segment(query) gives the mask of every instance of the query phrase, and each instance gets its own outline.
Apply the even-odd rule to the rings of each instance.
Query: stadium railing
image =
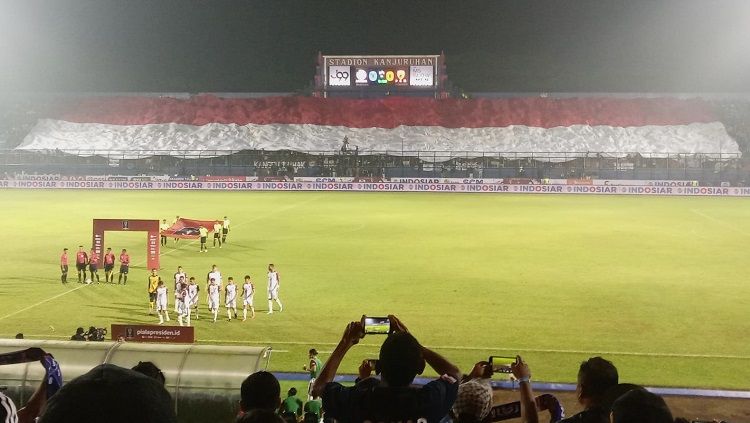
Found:
[[[573,178],[679,180],[698,180],[711,184],[728,181],[735,185],[743,185],[748,179],[749,162],[736,154],[661,154],[571,152],[553,153],[437,151],[363,151],[342,153],[338,151],[308,151],[304,152],[247,150],[243,151],[107,151],[85,150],[66,152],[52,151],[0,150],[0,173],[56,174],[69,175],[163,175],[282,176],[333,177],[337,176],[374,177],[512,178]]]

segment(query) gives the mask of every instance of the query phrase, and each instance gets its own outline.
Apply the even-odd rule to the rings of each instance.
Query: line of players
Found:
[[[237,317],[237,309],[236,305],[238,293],[233,277],[227,277],[227,286],[223,286],[222,274],[214,264],[206,279],[207,304],[214,323],[217,321],[220,304],[220,294],[224,291],[224,301],[229,321]],[[188,278],[182,267],[178,266],[177,271],[174,275],[175,290],[174,288],[175,305],[174,309],[180,326],[191,324],[191,319],[193,312],[198,320],[198,312],[200,287],[196,284],[195,277]],[[168,310],[168,289],[155,268],[148,277],[149,314],[153,314],[154,309],[159,318],[159,324],[170,321]],[[279,312],[283,311],[283,306],[279,298],[280,282],[280,277],[273,264],[268,264],[268,314],[273,314],[273,301],[279,305]],[[254,299],[255,287],[249,275],[245,275],[242,290],[240,294],[243,302],[243,317],[242,321],[246,321],[248,308],[251,312],[251,319],[255,317]]]
[[[78,283],[90,283],[95,279],[97,283],[101,283],[98,271],[99,256],[93,248],[87,254],[84,249],[83,245],[80,245],[75,257],[76,268],[78,279]],[[105,273],[105,282],[110,283],[114,283],[114,276],[115,256],[111,248],[107,248],[103,258]],[[119,256],[120,268],[118,279],[118,284],[127,284],[130,262],[130,257],[126,249],[123,248]],[[60,259],[61,281],[64,285],[68,283],[68,248],[64,248]],[[90,278],[87,278],[86,270],[88,269],[90,273]]]

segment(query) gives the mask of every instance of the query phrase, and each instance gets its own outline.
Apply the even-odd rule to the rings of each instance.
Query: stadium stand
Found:
[[[224,99],[212,96],[197,96],[187,100],[168,98],[128,97],[82,99],[54,117],[40,120],[18,148],[26,150],[60,150],[73,154],[86,155],[85,150],[96,150],[102,154],[135,150],[170,155],[180,151],[201,151],[205,157],[223,155],[222,151],[255,150],[280,151],[337,151],[345,135],[352,139],[353,148],[362,152],[390,151],[408,157],[433,152],[464,152],[463,156],[474,158],[486,152],[526,159],[540,153],[558,153],[545,159],[552,161],[565,161],[559,153],[568,153],[568,159],[594,152],[613,157],[622,157],[629,152],[656,154],[737,154],[739,150],[707,103],[700,100],[656,99],[576,98],[571,99],[533,98],[455,100],[395,98],[373,100],[323,99],[300,97],[273,97],[258,99]]]
[[[743,153],[750,153],[750,101],[738,101],[716,101],[712,102],[713,109],[717,115],[721,120],[730,136],[734,138],[738,143]]]
[[[661,423],[688,421],[680,418],[673,420],[670,409],[662,398],[637,385],[617,383],[617,371],[611,363],[597,356],[581,363],[577,390],[584,411],[564,420],[565,412],[557,399],[548,393],[534,398],[531,386],[531,370],[520,357],[510,367],[518,382],[520,401],[504,404],[493,404],[493,392],[487,378],[493,373],[487,362],[478,362],[461,382],[446,374],[422,387],[408,386],[409,376],[419,369],[421,359],[435,367],[438,372],[456,370],[448,361],[416,343],[410,333],[399,331],[388,335],[381,348],[382,365],[377,367],[385,372],[380,379],[366,375],[352,387],[346,388],[330,381],[344,352],[355,344],[361,330],[353,321],[320,376],[323,380],[315,385],[317,391],[323,386],[323,414],[326,421],[352,422],[371,421],[396,421],[416,410],[426,413],[424,421],[488,423],[520,418],[522,422],[538,422],[541,410],[549,412],[549,422],[609,422],[610,411],[614,422],[627,423],[641,421]],[[45,383],[52,370],[48,368],[41,385],[31,397],[25,400],[25,408],[17,410],[10,398],[0,393],[0,417],[9,422],[32,422],[41,415],[40,422],[74,421],[82,423],[92,422],[169,421],[191,422],[196,421],[232,421],[236,412],[238,421],[284,421],[279,381],[273,374],[264,371],[252,372],[239,385],[237,375],[233,375],[234,387],[226,387],[225,374],[218,374],[204,381],[222,387],[226,401],[212,402],[196,398],[193,404],[178,399],[182,394],[171,389],[173,383],[151,364],[141,373],[113,364],[98,364],[95,355],[89,353],[86,360],[79,360],[75,367],[60,365],[63,374],[70,373],[61,389],[48,397],[50,385]],[[368,420],[374,411],[381,417],[390,416],[391,420]],[[241,391],[239,403],[233,400],[235,390]],[[651,415],[656,420],[638,420]],[[59,341],[55,344],[59,349],[65,345]],[[292,421],[298,421],[295,416],[285,416]],[[413,355],[412,345],[416,346],[417,355]],[[428,396],[424,394],[429,390],[435,390]],[[257,412],[265,412],[262,419]],[[192,386],[190,381],[184,387]]]
[[[301,97],[223,98],[208,95],[167,97],[142,95],[123,97],[67,97],[14,103],[3,106],[2,139],[7,149],[0,152],[0,174],[119,175],[168,175],[184,177],[205,175],[246,176],[287,180],[297,177],[430,178],[527,178],[537,180],[582,178],[656,180],[695,180],[704,185],[746,185],[750,166],[740,155],[750,147],[750,103],[737,100],[705,101],[700,99],[595,97],[562,99],[531,97],[496,99],[435,100],[411,98],[393,98],[376,100],[322,99]],[[341,151],[341,141],[347,135],[351,148]]]

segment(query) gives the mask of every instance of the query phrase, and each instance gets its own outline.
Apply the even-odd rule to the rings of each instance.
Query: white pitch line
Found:
[[[38,306],[68,294],[82,288],[83,288],[89,285],[85,284],[82,285],[70,290],[56,295],[24,308],[6,315],[1,317],[0,316],[0,320],[3,320],[7,318],[31,309]]]
[[[487,351],[515,351],[541,353],[580,354],[612,355],[629,356],[654,357],[693,358],[705,358],[730,359],[749,360],[750,356],[732,355],[690,354],[629,352],[619,351],[599,351],[577,350],[551,349],[520,348],[511,348],[460,346],[427,346],[432,349],[445,350]],[[238,341],[216,340],[199,340],[203,342],[218,343],[237,343],[257,345],[271,345],[275,344],[286,345],[317,345],[334,346],[338,343],[324,342],[275,341]],[[379,348],[381,344],[373,344],[359,343],[358,346],[371,347]]]
[[[51,297],[24,308],[0,317],[0,321],[23,312],[34,308],[38,306],[78,290],[85,287],[90,286],[89,284],[82,284],[82,285]],[[173,248],[173,249],[161,254],[162,255],[166,255],[172,252],[177,250],[177,248]],[[144,261],[138,263],[133,265],[133,267],[138,266],[146,262]],[[197,241],[193,241],[187,245],[189,245]]]
[[[733,231],[738,230],[735,226],[727,222],[709,215],[704,213],[699,210],[695,209],[690,209],[693,213],[704,218],[713,222],[725,228]]]
[[[427,346],[432,349],[478,351],[500,351],[523,352],[546,353],[601,355],[611,355],[630,356],[653,357],[690,358],[707,358],[748,360],[750,356],[728,355],[688,354],[664,353],[649,353],[614,351],[598,351],[576,350],[550,349],[510,348],[455,346]],[[338,343],[324,342],[275,341],[241,341],[210,339],[200,339],[198,343],[226,344],[269,345],[277,344],[280,345],[319,345],[334,346]],[[356,345],[367,347],[378,348],[382,345],[376,344],[370,344],[360,343]],[[278,352],[289,353],[289,350],[278,350],[274,349],[273,352]],[[332,351],[319,351],[319,353],[328,353]],[[31,334],[27,336],[33,337],[38,336]]]

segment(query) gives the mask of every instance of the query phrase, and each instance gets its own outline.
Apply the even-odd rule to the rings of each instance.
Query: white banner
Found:
[[[622,186],[667,186],[676,187],[680,186],[685,187],[691,187],[699,186],[699,182],[694,180],[690,181],[686,180],[637,180],[615,179],[546,179],[543,183],[570,185],[599,185]]]
[[[621,186],[544,184],[536,185],[423,182],[408,183],[400,182],[312,182],[290,181],[267,182],[163,181],[118,181],[84,180],[69,181],[53,180],[0,180],[0,188],[13,189],[96,189],[119,190],[208,190],[231,191],[338,191],[361,192],[438,192],[461,193],[534,194],[641,195],[678,196],[750,196],[750,187]]]
[[[368,127],[358,128],[330,125],[296,124],[234,124],[208,123],[201,126],[171,123],[140,125],[122,125],[69,122],[60,120],[40,119],[17,149],[59,151],[79,156],[110,155],[119,159],[140,158],[155,155],[184,156],[187,152],[194,157],[199,153],[202,158],[223,156],[242,150],[293,151],[332,154],[339,151],[344,137],[358,147],[360,156],[384,153],[389,156],[419,157],[422,162],[444,162],[454,159],[471,159],[484,157],[517,159],[530,158],[538,161],[563,162],[586,156],[591,152],[600,152],[602,157],[626,157],[628,151],[636,151],[656,157],[722,152],[724,160],[740,156],[739,146],[720,122],[631,127],[576,125],[547,128],[519,125],[502,127],[456,128],[433,126],[398,126],[394,128]]]

